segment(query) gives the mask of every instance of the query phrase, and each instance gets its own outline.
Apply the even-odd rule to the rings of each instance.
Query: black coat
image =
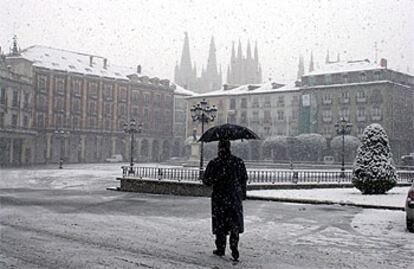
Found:
[[[231,230],[235,233],[243,233],[244,229],[243,211],[242,200],[244,200],[246,196],[247,173],[243,160],[230,154],[224,157],[218,157],[210,161],[203,176],[203,183],[208,186],[212,186],[213,188],[211,200],[212,202],[212,226],[213,234],[222,233],[228,234]]]

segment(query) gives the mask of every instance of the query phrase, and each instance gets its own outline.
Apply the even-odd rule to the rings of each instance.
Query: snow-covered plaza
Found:
[[[410,268],[414,262],[414,235],[405,231],[405,213],[401,211],[380,210],[332,205],[308,205],[249,200],[245,201],[245,233],[241,235],[240,246],[241,262],[233,267],[227,249],[226,258],[213,257],[214,239],[211,233],[210,200],[206,198],[117,192],[105,190],[119,183],[114,179],[121,174],[120,164],[90,164],[86,165],[65,165],[63,170],[55,166],[35,167],[28,169],[0,169],[0,268],[288,268]]]

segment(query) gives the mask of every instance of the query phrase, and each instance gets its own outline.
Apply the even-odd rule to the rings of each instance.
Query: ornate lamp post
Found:
[[[201,136],[204,132],[204,124],[214,121],[216,117],[217,113],[217,109],[214,104],[212,107],[208,107],[208,103],[204,98],[199,104],[193,105],[194,106],[190,109],[191,115],[191,116],[194,122],[198,121],[201,122]],[[200,167],[199,176],[200,180],[202,179],[203,167],[203,142],[201,142],[200,151]]]
[[[133,155],[134,151],[135,135],[135,134],[140,133],[141,133],[142,129],[141,130],[142,126],[141,124],[137,126],[136,122],[133,118],[129,123],[124,123],[124,128],[123,128],[125,133],[130,134],[130,168],[128,174],[134,174],[134,168],[133,170],[134,162]]]
[[[65,154],[65,150],[64,139],[66,136],[67,135],[71,133],[68,131],[66,131],[62,128],[60,128],[56,130],[55,129],[54,133],[59,139],[60,140],[59,163],[59,169],[62,169],[63,167],[63,159]]]
[[[345,159],[344,161],[345,155],[345,135],[349,135],[351,132],[352,125],[351,123],[347,121],[342,117],[340,121],[338,121],[335,125],[336,131],[338,135],[342,135],[342,160],[341,173],[340,177],[343,178],[345,177]]]

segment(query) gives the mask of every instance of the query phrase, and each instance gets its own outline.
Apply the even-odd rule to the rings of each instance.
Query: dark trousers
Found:
[[[217,233],[215,242],[217,250],[218,250],[224,253],[226,247],[227,235],[224,233]],[[229,244],[230,242],[230,248],[232,251],[237,250],[238,250],[239,235],[240,234],[231,232],[230,235]]]

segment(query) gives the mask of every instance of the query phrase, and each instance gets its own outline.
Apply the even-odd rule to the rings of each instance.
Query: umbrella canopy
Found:
[[[250,139],[260,139],[258,135],[251,130],[246,127],[241,126],[233,124],[227,124],[229,123],[213,127],[204,132],[199,141],[204,142],[208,142],[224,140],[229,140]]]

